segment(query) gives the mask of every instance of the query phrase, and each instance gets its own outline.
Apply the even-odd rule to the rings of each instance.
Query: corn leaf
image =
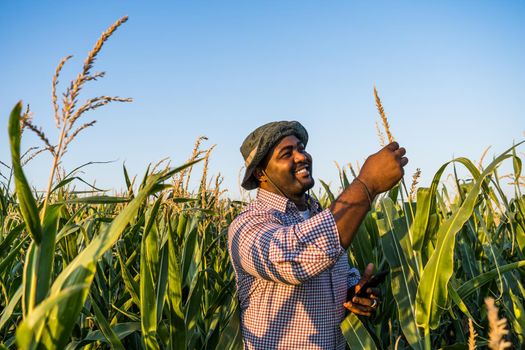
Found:
[[[157,339],[157,308],[155,287],[157,280],[159,258],[158,237],[155,227],[155,220],[162,199],[162,195],[155,203],[151,209],[147,218],[142,240],[141,249],[140,272],[140,295],[141,317],[141,327],[144,344],[147,349],[160,349]]]
[[[16,291],[7,304],[5,308],[2,312],[0,320],[0,331],[4,327],[11,317],[22,296],[22,287],[20,286]]]
[[[355,314],[351,313],[342,321],[341,325],[341,329],[347,343],[351,350],[373,350],[377,348],[371,336],[363,324]]]
[[[457,293],[462,300],[466,298],[477,290],[478,290],[486,284],[497,278],[501,274],[511,271],[515,269],[525,267],[525,260],[520,261],[500,266],[484,273],[464,283],[457,289]]]
[[[140,323],[136,322],[123,322],[125,323],[120,323],[110,326],[112,331],[117,337],[121,340],[131,334],[140,331]],[[97,330],[98,331],[89,332],[83,340],[85,343],[98,341],[107,342],[106,338],[102,332]]]
[[[21,129],[20,128],[22,103],[18,102],[11,112],[8,126],[11,150],[12,166],[15,182],[16,193],[18,197],[20,210],[24,219],[28,232],[36,243],[39,244],[42,239],[42,229],[37,206],[22,168],[20,157]]]
[[[240,308],[237,302],[233,303],[234,310],[228,321],[227,326],[223,329],[221,333],[221,337],[218,344],[216,348],[218,349],[233,350],[239,350],[243,348],[242,337],[240,326]]]
[[[169,224],[168,226],[168,289],[167,289],[170,325],[169,328],[169,349],[173,350],[184,348],[186,343],[186,330],[182,308],[182,289],[181,291],[182,278],[176,249],[178,240],[177,234]],[[178,221],[179,227],[182,225],[180,220]]]
[[[94,311],[96,320],[97,320],[100,329],[106,339],[113,349],[125,350],[123,345],[119,338],[111,328],[107,320],[98,306],[95,300],[92,297],[91,301],[91,305]]]
[[[411,247],[408,241],[408,231],[406,225],[406,221],[400,218],[395,218],[395,211],[391,199],[387,197],[381,202],[385,219],[378,222],[380,236],[383,253],[390,267],[392,293],[396,302],[401,327],[406,338],[410,345],[415,349],[424,349],[423,341],[416,324],[415,311],[415,298],[418,284],[417,277],[409,261],[412,255]]]
[[[46,315],[51,309],[65,300],[82,292],[88,289],[90,285],[78,285],[74,286],[68,287],[43,301],[31,312],[18,327],[16,335],[17,339],[17,343],[20,349],[23,350],[36,348],[35,339],[39,330],[43,326]]]
[[[472,214],[480,190],[485,179],[495,168],[500,163],[505,159],[509,157],[507,153],[510,149],[504,153],[493,161],[479,177],[460,208],[453,216],[446,220],[437,233],[437,245],[433,253],[423,271],[416,296],[416,318],[418,325],[426,330],[431,329],[438,328],[441,315],[446,308],[448,300],[448,283],[453,271],[453,257],[455,241],[455,235],[469,218]]]

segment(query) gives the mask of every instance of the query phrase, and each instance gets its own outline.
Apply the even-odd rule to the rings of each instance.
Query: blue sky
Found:
[[[525,120],[522,104],[525,94],[525,2],[516,1],[181,1],[151,2],[127,1],[0,1],[0,125],[4,125],[0,138],[0,160],[8,162],[7,120],[10,110],[19,99],[31,105],[35,123],[43,127],[52,141],[56,138],[51,100],[51,78],[60,59],[69,54],[75,55],[63,70],[61,90],[80,70],[83,60],[103,30],[124,14],[130,18],[105,45],[95,65],[95,71],[106,71],[106,77],[85,89],[80,100],[100,95],[115,95],[134,98],[134,103],[109,105],[85,116],[85,122],[95,119],[99,122],[75,140],[63,161],[67,171],[88,161],[116,161],[110,164],[91,166],[85,170],[84,178],[102,188],[123,189],[122,163],[126,164],[130,173],[141,176],[149,164],[169,156],[175,166],[189,158],[195,139],[202,134],[208,137],[207,145],[217,144],[210,163],[210,174],[221,173],[232,196],[238,196],[237,180],[242,163],[239,147],[246,135],[260,124],[275,120],[299,120],[311,133],[308,149],[314,158],[314,176],[336,184],[337,171],[332,162],[362,164],[366,156],[380,149],[374,123],[377,119],[372,86],[377,85],[396,140],[406,148],[410,162],[406,169],[407,177],[418,167],[422,169],[421,185],[427,185],[440,165],[456,156],[466,156],[477,162],[487,146],[492,145],[486,160],[524,138]],[[26,166],[27,176],[36,188],[44,188],[52,162],[46,154]],[[26,133],[22,147],[40,145],[35,136]]]

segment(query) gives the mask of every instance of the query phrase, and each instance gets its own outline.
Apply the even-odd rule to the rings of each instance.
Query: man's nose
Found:
[[[295,162],[299,163],[300,162],[306,162],[307,160],[307,155],[303,152],[295,151],[294,154],[294,158]]]

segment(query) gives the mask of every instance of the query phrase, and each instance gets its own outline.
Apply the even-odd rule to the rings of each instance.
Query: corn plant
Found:
[[[154,173],[148,170],[137,191],[123,168],[128,192],[118,197],[100,196],[80,197],[67,187],[75,179],[74,172],[60,176],[59,166],[68,146],[78,133],[94,124],[89,122],[73,130],[73,126],[83,113],[114,101],[127,102],[131,100],[104,96],[90,99],[77,109],[77,99],[84,83],[103,77],[103,73],[90,74],[93,63],[103,44],[128,17],[124,17],[104,32],[84,63],[82,71],[65,92],[62,108],[57,104],[56,91],[59,73],[70,55],[60,62],[53,79],[53,102],[59,135],[59,142],[52,146],[43,130],[34,125],[20,103],[15,106],[8,121],[12,157],[10,171],[15,183],[15,192],[11,194],[9,183],[2,183],[1,201],[0,270],[2,293],[0,325],[0,343],[3,348],[35,349],[39,348],[54,349],[107,346],[121,348],[234,347],[239,344],[239,329],[233,282],[233,272],[228,260],[224,231],[232,217],[232,204],[219,202],[219,186],[213,191],[208,191],[205,174],[196,198],[187,198],[188,190],[178,184],[164,184],[168,180],[188,178],[193,165],[201,160],[196,155],[183,166]],[[49,151],[54,158],[46,196],[39,197],[32,193],[24,173],[20,146],[23,127],[36,133],[44,143],[43,151]]]

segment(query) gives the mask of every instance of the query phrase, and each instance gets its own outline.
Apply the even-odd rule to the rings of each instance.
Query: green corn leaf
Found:
[[[134,196],[132,182],[129,177],[128,172],[124,164],[123,165],[123,170],[126,184],[128,192],[128,196],[131,198],[135,197]]]
[[[144,230],[144,235],[148,235],[150,231],[155,224],[155,220],[156,220],[159,209],[162,202],[163,196],[161,195],[155,202],[149,213],[148,217],[146,219],[146,224]],[[156,235],[156,229],[154,234]]]
[[[179,197],[173,197],[169,200],[175,203],[185,203],[196,202],[199,200],[195,198]]]
[[[77,288],[80,286],[88,286],[75,293],[64,297],[50,309],[47,318],[44,322],[47,326],[42,329],[41,333],[35,333],[37,343],[39,348],[52,349],[62,349],[69,341],[71,333],[81,310],[89,293],[89,288],[95,275],[97,263],[93,262],[89,264],[78,268],[73,271],[60,290],[54,291],[56,280],[52,287],[50,295],[42,303],[54,298],[65,290],[72,288]]]
[[[139,186],[139,190],[145,187],[146,186],[146,182],[149,177],[150,177],[150,172],[151,164],[149,164],[144,175],[142,180]]]
[[[2,310],[0,321],[0,331],[1,331],[3,327],[4,327],[11,317],[22,296],[22,286],[20,286],[11,298],[7,304],[7,305],[3,311]]]
[[[32,242],[30,246],[24,266],[23,283],[24,286],[22,303],[23,307],[23,313],[26,317],[35,306],[45,298],[48,294],[51,281],[51,276],[55,253],[55,240],[57,228],[58,215],[61,209],[61,205],[50,205],[44,219],[44,235],[40,243]]]
[[[19,206],[28,231],[34,241],[38,244],[42,241],[42,229],[37,206],[22,168],[20,157],[20,150],[21,134],[20,125],[22,104],[20,101],[13,109],[10,116],[8,126],[11,150],[12,162],[12,167],[14,175],[16,192],[19,202]]]
[[[433,194],[430,188],[419,188],[417,191],[417,205],[415,218],[411,226],[413,241],[413,249],[417,251],[421,251],[426,242],[428,242],[428,237],[426,237],[427,227],[428,221],[430,214],[431,210],[432,196]]]
[[[62,180],[56,185],[51,189],[51,193],[52,193],[61,188],[65,186],[70,183],[76,179],[78,178],[76,177],[71,177]]]
[[[204,342],[205,344],[205,348],[210,349],[216,349],[219,338],[220,332],[220,319],[217,317],[213,318],[209,322],[208,331]]]
[[[521,159],[517,156],[515,147],[513,147],[512,150],[513,159],[513,163],[514,177],[517,179],[519,179],[521,175],[522,169],[522,163]]]
[[[140,331],[140,322],[126,322],[124,323],[119,323],[112,326],[111,327],[112,332],[117,336],[117,338],[121,340],[133,333]],[[89,333],[87,335],[83,340],[85,342],[93,342],[98,341],[107,342],[107,340],[103,333],[97,330]]]
[[[60,182],[52,188],[51,192],[53,192],[69,183],[73,180],[79,180],[93,190],[97,192],[105,192],[105,191],[94,186],[94,185],[87,182],[80,177],[71,176],[76,173],[81,169],[90,165],[97,164],[108,164],[114,161],[90,161],[85,163],[78,166],[66,174]]]
[[[36,294],[36,273],[37,269],[36,248],[36,244],[34,240],[29,246],[29,247],[24,264],[23,279],[23,283],[22,306],[23,316],[26,317],[32,311],[35,306]]]
[[[94,311],[97,322],[101,331],[106,339],[113,349],[124,350],[125,349],[122,343],[117,335],[110,326],[107,320],[104,316],[97,304],[95,300],[92,297],[91,301],[91,305]]]
[[[12,263],[15,259],[17,257],[20,255],[20,250],[27,241],[29,238],[29,236],[26,236],[20,240],[16,246],[11,249],[9,254],[3,259],[0,262],[0,275],[2,275],[7,268],[9,268]]]
[[[518,338],[521,344],[523,344],[525,339],[525,311],[522,302],[518,296],[514,294],[511,287],[509,290],[510,308],[511,307],[509,314],[510,321],[512,325],[513,332]]]
[[[140,313],[138,316],[137,314],[126,311],[112,304],[112,308],[114,309],[131,320],[139,323],[139,331],[140,329]],[[133,302],[130,298],[121,306],[124,308],[129,309],[130,307]]]
[[[168,245],[165,243],[160,252],[160,267],[156,284],[157,287],[156,292],[156,297],[157,319],[157,323],[160,323],[163,315],[163,310],[166,293],[168,278]]]
[[[359,226],[358,231],[353,240],[350,248],[349,252],[353,258],[354,266],[360,270],[363,271],[369,262],[373,261],[373,256],[372,241],[369,233],[364,222]]]
[[[121,203],[125,203],[130,201],[130,198],[121,197],[115,196],[91,196],[87,197],[83,197],[68,199],[62,202],[71,204],[75,203],[96,204],[108,204]]]
[[[11,244],[15,241],[15,239],[19,237],[25,227],[24,223],[20,224],[19,224],[7,233],[0,242],[0,256],[2,256],[8,254],[11,249],[10,248]],[[23,239],[25,240],[25,236]]]
[[[137,282],[134,281],[132,276],[128,268],[121,258],[124,256],[124,252],[119,246],[118,251],[119,251],[118,258],[121,270],[121,275],[126,289],[130,294],[134,303],[140,308],[140,300],[139,295],[140,291],[140,287]]]
[[[157,281],[159,257],[158,237],[155,225],[155,219],[159,209],[162,198],[161,195],[151,209],[147,217],[141,244],[140,275],[140,294],[141,316],[141,327],[144,344],[147,349],[160,349],[157,339],[157,309],[155,285]]]
[[[521,252],[524,253],[525,253],[525,228],[524,230],[525,225],[525,221],[522,223],[518,223],[520,224],[516,225],[516,242],[517,242]]]
[[[387,195],[394,203],[397,199],[400,191],[400,185],[398,182],[398,184],[388,191],[388,195]]]
[[[227,285],[223,286],[223,287],[218,293],[214,294],[211,298],[210,304],[207,308],[203,316],[205,318],[211,318],[218,310],[218,309],[224,305],[231,295],[231,288],[234,281],[230,281]],[[208,274],[214,274],[217,278],[218,282],[220,277],[213,270],[209,269],[205,271]]]
[[[35,273],[37,283],[35,297],[35,304],[37,304],[47,296],[51,283],[52,273],[55,255],[55,240],[57,233],[59,216],[62,209],[62,205],[53,204],[48,207],[43,222],[43,234],[41,244],[35,246],[35,255],[38,262]]]
[[[199,244],[197,241],[197,229],[200,216],[196,215],[191,218],[191,222],[189,225],[185,225],[186,230],[184,244],[183,244],[182,267],[182,275],[184,286],[190,286],[191,283],[197,270],[197,268],[200,262],[200,253]]]
[[[178,236],[169,223],[168,228],[168,289],[167,289],[169,313],[169,349],[172,350],[185,348],[186,343],[186,330],[182,308],[182,278],[176,249],[178,241]],[[182,217],[180,215],[178,224],[180,228]]]
[[[342,175],[342,180],[341,178],[342,188],[345,189],[350,185],[350,183],[347,176],[346,172],[343,168]]]
[[[481,175],[477,179],[470,192],[458,211],[451,217],[444,222],[437,234],[437,244],[434,252],[430,258],[422,274],[418,289],[416,296],[416,319],[419,326],[424,328],[427,333],[429,328],[434,329],[438,327],[441,314],[446,308],[448,300],[448,283],[453,271],[453,257],[455,241],[455,235],[469,218],[472,214],[480,189],[486,178],[495,168],[495,167],[505,159],[509,157],[507,154],[510,149],[504,153],[493,161]]]
[[[363,324],[355,314],[351,313],[342,321],[341,325],[341,329],[344,336],[351,350],[373,350],[377,348],[371,336]]]
[[[78,285],[74,286],[68,287],[56,294],[46,299],[35,308],[24,320],[18,327],[16,332],[17,342],[20,349],[24,350],[36,348],[36,344],[35,339],[40,329],[43,325],[47,313],[52,310],[55,306],[61,303],[65,300],[82,292],[88,289],[90,285]],[[55,320],[56,323],[59,320]]]
[[[460,243],[459,250],[462,262],[462,268],[464,271],[467,278],[472,278],[480,273],[476,262],[475,247],[474,242],[470,241],[469,232],[464,229],[460,234],[459,245]]]
[[[478,290],[486,284],[497,278],[502,274],[513,270],[519,268],[525,267],[525,260],[520,261],[500,266],[482,274],[464,283],[457,289],[457,293],[461,299],[465,299],[477,290]]]
[[[23,305],[24,315],[27,316],[33,309],[48,293],[52,267],[54,256],[54,252],[56,229],[56,212],[51,213],[44,218],[45,231],[40,223],[39,212],[37,206],[22,168],[20,157],[20,152],[21,132],[20,128],[21,108],[21,102],[19,102],[12,111],[9,121],[9,134],[14,178],[15,176],[15,186],[21,212],[27,229],[35,243],[31,245],[27,259],[24,268],[24,280]]]
[[[188,215],[184,212],[183,212],[179,214],[176,222],[177,226],[176,231],[177,235],[177,239],[176,242],[178,243],[182,243],[185,237],[185,233],[187,229],[188,221]]]
[[[417,277],[409,262],[411,258],[412,253],[408,239],[408,231],[406,225],[406,221],[400,218],[394,219],[393,213],[395,213],[392,201],[387,197],[381,203],[384,210],[385,220],[378,223],[382,249],[390,267],[392,293],[396,302],[401,327],[406,338],[410,345],[415,349],[424,349],[423,340],[416,323],[415,312],[415,298],[418,284]]]
[[[221,333],[221,337],[218,344],[216,348],[218,349],[231,350],[239,350],[243,348],[242,336],[241,332],[240,323],[240,308],[236,300],[233,304],[234,310],[229,319],[226,326]]]
[[[473,321],[476,325],[481,326],[477,323],[476,323],[475,319],[471,314],[466,305],[457,292],[455,288],[451,285],[449,285],[449,293],[452,300],[465,315]],[[452,279],[449,281],[452,282]]]
[[[201,313],[201,309],[200,307],[202,302],[203,286],[204,274],[201,272],[195,274],[193,279],[188,297],[185,307],[185,318],[186,326],[189,332],[196,327],[197,319]]]
[[[335,197],[333,193],[331,191],[329,185],[324,182],[325,181],[320,180],[321,184],[325,190],[326,194],[327,194],[329,199],[329,203],[326,204],[330,205],[333,202],[335,201]]]

